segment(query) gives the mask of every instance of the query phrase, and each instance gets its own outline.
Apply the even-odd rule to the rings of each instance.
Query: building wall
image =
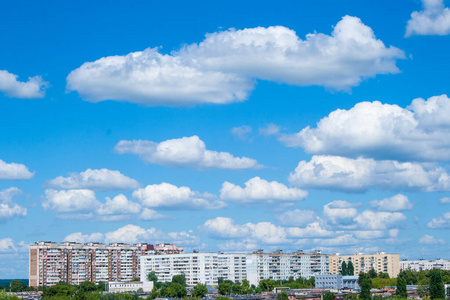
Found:
[[[381,272],[388,273],[391,278],[396,278],[400,271],[400,263],[398,254],[387,254],[383,252],[379,252],[375,254],[364,254],[344,255],[334,254],[330,256],[330,274],[340,274],[342,262],[345,261],[347,264],[351,261],[354,267],[354,275],[357,275],[361,272],[367,273],[370,269],[374,269],[377,273]]]
[[[437,269],[446,270],[450,270],[450,260],[445,260],[440,259],[436,260],[419,260],[409,261],[403,260],[405,261],[400,261],[400,269],[403,270],[411,270],[415,271],[428,270]]]

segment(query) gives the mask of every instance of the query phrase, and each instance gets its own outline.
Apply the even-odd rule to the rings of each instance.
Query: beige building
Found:
[[[166,248],[169,253],[183,252],[183,248],[168,244],[157,245],[158,249],[157,251],[153,245],[145,244],[138,244],[132,245],[117,243],[106,245],[99,243],[89,243],[83,244],[70,242],[66,242],[59,244],[51,242],[37,242],[36,244],[29,247],[29,285],[33,287],[54,285],[61,281],[77,285],[84,281],[90,281],[96,283],[110,281],[129,281],[140,276],[140,257],[143,255],[150,255],[165,254]]]
[[[341,266],[344,261],[348,264],[351,261],[354,267],[354,275],[357,275],[361,272],[367,273],[370,269],[374,269],[378,273],[382,272],[384,273],[388,273],[391,278],[396,278],[400,271],[400,265],[399,254],[387,254],[383,252],[379,252],[375,254],[362,254],[346,255],[334,254],[330,256],[330,274],[340,274],[341,270]]]

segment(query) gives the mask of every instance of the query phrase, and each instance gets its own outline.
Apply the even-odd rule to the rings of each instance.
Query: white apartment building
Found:
[[[247,278],[251,284],[258,285],[260,280],[267,279],[272,279],[276,281],[281,280],[286,280],[292,277],[295,279],[302,277],[308,279],[319,274],[329,274],[329,262],[328,255],[323,254],[319,251],[315,251],[307,254],[302,251],[298,251],[290,254],[284,254],[281,250],[271,253],[264,253],[260,250],[247,255]]]
[[[330,274],[340,274],[341,270],[342,262],[346,262],[347,264],[351,261],[354,267],[354,274],[352,275],[357,275],[361,272],[368,273],[372,268],[378,273],[382,272],[389,274],[390,278],[396,278],[400,271],[400,267],[399,254],[389,254],[382,252],[378,252],[375,254],[365,254],[359,253],[352,255],[346,255],[334,254],[330,256]]]
[[[450,260],[436,259],[438,260],[425,260],[422,259],[418,260],[404,260],[400,261],[400,269],[403,270],[421,271],[424,270],[440,269],[443,270],[450,270]]]
[[[159,282],[170,282],[173,276],[184,274],[186,278],[186,285],[193,286],[199,283],[210,285],[218,285],[218,278],[229,280],[242,282],[242,280],[247,279],[246,266],[246,255],[241,253],[202,253],[173,254],[161,255],[153,255],[141,256],[141,280],[147,280],[147,275],[154,270]]]

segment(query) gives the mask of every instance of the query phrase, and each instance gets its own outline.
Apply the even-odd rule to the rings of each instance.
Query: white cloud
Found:
[[[279,134],[281,127],[275,124],[271,123],[266,126],[267,127],[259,128],[259,134],[266,136],[277,135]]]
[[[446,35],[450,34],[450,9],[445,7],[443,0],[422,0],[424,8],[422,11],[414,11],[411,15],[411,19],[407,23],[406,32],[405,36],[408,37],[414,35]]]
[[[147,187],[139,189],[133,192],[133,197],[141,202],[143,206],[153,208],[160,207],[160,208],[183,209],[220,209],[226,207],[226,203],[217,199],[215,195],[193,191],[188,187],[183,186],[179,187],[168,183],[160,183],[162,184],[148,185]]]
[[[392,197],[383,199],[384,200],[375,200],[371,201],[372,208],[373,207],[379,209],[377,210],[386,211],[398,211],[409,210],[413,208],[413,204],[409,202],[409,200],[407,196],[400,194],[399,194]]]
[[[12,163],[7,163],[0,159],[0,180],[15,180],[30,179],[34,176],[34,172],[30,172],[29,170],[26,166],[22,164]]]
[[[86,171],[79,173],[69,173],[69,177],[64,177],[60,176],[47,182],[48,186],[59,189],[82,189],[105,190],[117,190],[134,189],[139,187],[139,183],[134,179],[128,177],[115,170],[109,170],[104,168],[102,169],[87,169]]]
[[[278,222],[285,226],[303,226],[308,224],[312,222],[317,219],[317,217],[314,211],[306,210],[302,210],[296,209],[291,211],[287,211],[281,214],[276,215],[275,218]]]
[[[400,223],[406,220],[406,216],[404,214],[397,212],[376,212],[369,210],[365,210],[355,218],[356,223],[362,228],[372,230],[382,230],[391,228]]]
[[[450,197],[444,197],[440,199],[440,203],[442,204],[446,204],[450,203]]]
[[[288,146],[304,148],[308,153],[321,154],[326,154],[356,157],[361,156],[379,159],[415,160],[424,161],[443,161],[450,160],[450,122],[448,116],[450,112],[450,99],[445,95],[431,97],[427,100],[419,98],[412,101],[411,105],[406,108],[402,108],[396,105],[384,104],[377,101],[373,102],[360,102],[349,110],[339,109],[332,112],[318,122],[316,128],[306,127],[296,134],[280,136],[280,140]]]
[[[139,219],[148,221],[152,220],[169,219],[173,219],[173,217],[172,217],[158,213],[154,210],[146,208],[144,208],[139,216]]]
[[[432,219],[427,225],[427,227],[435,229],[442,228],[450,228],[450,212],[446,212],[448,213],[443,213],[441,217],[435,218]]]
[[[97,200],[94,192],[90,190],[83,189],[67,190],[63,190],[59,191],[51,189],[46,189],[44,199],[42,205],[44,209],[49,209],[58,212],[63,213],[74,212],[91,211],[95,209],[101,205]]]
[[[355,237],[359,239],[363,239],[370,240],[377,239],[385,237],[386,233],[384,231],[380,230],[361,230],[357,231],[352,231],[352,233]]]
[[[302,188],[312,188],[338,190],[354,192],[360,192],[375,188],[393,190],[401,190],[424,191],[428,192],[437,191],[446,191],[450,189],[450,177],[444,169],[431,164],[424,164],[393,161],[389,160],[377,161],[373,159],[358,158],[354,159],[336,156],[322,156],[314,155],[309,162],[305,161],[301,161],[293,172],[289,176],[288,180],[294,186]]]
[[[28,99],[37,98],[43,98],[45,95],[45,89],[49,86],[48,82],[43,81],[42,77],[40,76],[29,77],[27,82],[22,82],[17,80],[18,76],[9,72],[5,70],[0,70],[0,92],[3,92],[6,96],[14,98]]]
[[[104,241],[104,237],[103,234],[99,233],[94,233],[90,235],[88,234],[82,234],[81,232],[78,232],[70,234],[64,238],[64,241],[71,242],[85,243],[90,242],[98,242],[100,243]]]
[[[275,181],[269,182],[258,177],[255,177],[245,182],[245,188],[233,184],[228,182],[224,182],[220,191],[220,199],[241,203],[278,203],[282,201],[300,201],[307,197],[308,193],[300,189],[294,188],[289,188],[282,184]]]
[[[338,200],[332,202],[328,204],[323,207],[323,218],[329,223],[335,225],[349,225],[354,223],[354,219],[358,213],[355,207],[356,205],[346,201]]]
[[[304,228],[293,227],[287,228],[286,229],[288,236],[298,238],[304,238],[321,237],[325,237],[336,236],[335,232],[327,230],[320,225],[319,222],[314,222],[309,224]]]
[[[437,239],[433,236],[429,235],[423,235],[419,240],[419,244],[426,244],[430,245],[437,244],[445,244],[445,241],[442,239]]]
[[[360,241],[355,238],[352,234],[343,234],[345,235],[338,236],[334,238],[326,239],[314,239],[314,244],[322,246],[328,246],[349,245],[356,245],[360,243]]]
[[[5,252],[9,252],[14,251],[16,250],[13,239],[9,238],[2,238],[4,239],[0,239],[0,253]]]
[[[160,143],[144,140],[135,140],[131,141],[121,140],[114,148],[117,153],[122,154],[130,153],[138,155],[143,161],[172,167],[184,168],[188,167],[197,169],[218,168],[234,170],[253,169],[261,167],[256,160],[245,157],[239,158],[227,152],[219,152],[207,150],[204,142],[197,136],[191,136],[178,139],[167,140]]]
[[[227,103],[246,100],[254,85],[254,79],[268,80],[301,86],[318,85],[340,90],[356,86],[364,79],[381,74],[397,73],[396,59],[404,58],[404,52],[394,47],[386,47],[381,40],[377,40],[371,28],[365,25],[356,17],[345,16],[336,25],[331,35],[316,33],[308,34],[305,40],[301,40],[294,31],[282,26],[277,26],[265,28],[261,27],[239,30],[232,29],[207,35],[201,43],[188,45],[170,54],[162,54],[155,48],[120,56],[105,57],[93,62],[88,62],[70,73],[67,79],[67,90],[76,91],[87,101],[96,102],[107,100],[121,100],[148,105],[184,105],[200,103]]]
[[[0,191],[0,222],[8,220],[15,217],[22,217],[27,215],[27,209],[13,202],[12,199],[15,196],[21,194],[21,192],[17,187],[13,187]]]
[[[128,200],[125,195],[121,194],[112,199],[108,197],[106,199],[106,203],[102,203],[98,209],[96,214],[102,215],[125,214],[136,214],[140,212],[141,206],[137,203]]]
[[[249,228],[244,225],[237,225],[233,219],[224,217],[216,217],[215,219],[211,219],[206,221],[203,226],[200,227],[204,230],[208,235],[219,238],[241,238],[249,234]]]
[[[247,139],[249,134],[252,132],[252,128],[251,127],[246,125],[243,125],[239,127],[235,127],[231,129],[231,133],[236,137],[239,139],[244,140],[246,140]]]

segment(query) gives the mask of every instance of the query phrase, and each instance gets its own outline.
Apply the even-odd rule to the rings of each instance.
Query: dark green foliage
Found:
[[[229,282],[225,281],[222,281],[222,282],[218,284],[218,286],[217,290],[220,295],[230,295],[231,293],[233,284]]]
[[[93,282],[85,281],[80,284],[79,289],[84,292],[89,292],[96,291],[98,287]]]
[[[160,290],[160,295],[165,297],[172,298],[181,298],[187,295],[187,292],[186,287],[176,282],[172,282],[167,286],[163,286]]]
[[[397,280],[397,284],[396,295],[401,298],[407,298],[408,296],[406,286],[406,280],[404,276],[402,276],[402,272],[401,272],[398,277]]]
[[[25,290],[26,288],[22,281],[16,280],[12,280],[10,286],[10,291],[13,292],[21,292]]]
[[[261,290],[262,291],[271,291],[275,288],[276,284],[276,282],[274,280],[270,279],[264,279],[266,280],[262,280],[259,282],[259,286]]]
[[[370,277],[371,278],[376,278],[378,274],[377,273],[375,270],[375,268],[374,270],[373,268],[369,270],[368,274]]]
[[[288,294],[286,293],[288,292],[283,291],[282,292],[277,294],[276,300],[288,300],[289,298]]]
[[[358,285],[359,285],[361,289],[359,298],[363,300],[370,300],[371,298],[370,290],[372,287],[372,281],[369,275],[365,273],[361,272],[360,272],[358,281]]]
[[[388,273],[385,273],[381,272],[378,274],[378,278],[385,279],[390,279],[390,277]]]
[[[150,271],[152,272],[148,273],[147,277],[148,281],[150,281],[157,282],[158,280],[158,279],[155,272],[154,271]]]
[[[192,294],[195,297],[201,298],[207,294],[208,292],[208,291],[205,284],[200,284],[200,283],[195,286],[194,286]]]
[[[347,264],[344,260],[341,265],[341,275],[346,276],[348,271],[347,266]]]
[[[177,283],[184,287],[186,287],[186,279],[184,274],[180,274],[182,275],[174,275],[172,278],[172,283]]]
[[[231,299],[227,297],[219,296],[220,297],[216,297],[215,300],[231,300]]]
[[[327,292],[323,294],[323,300],[332,300],[336,298],[335,294],[330,292]]]
[[[350,261],[347,266],[347,275],[353,276],[354,274],[354,267],[352,262]]]
[[[372,300],[383,300],[383,296],[379,295],[374,295],[372,298]]]
[[[429,284],[430,299],[444,299],[445,297],[445,291],[441,273],[438,269],[434,269],[429,272],[430,283]]]

